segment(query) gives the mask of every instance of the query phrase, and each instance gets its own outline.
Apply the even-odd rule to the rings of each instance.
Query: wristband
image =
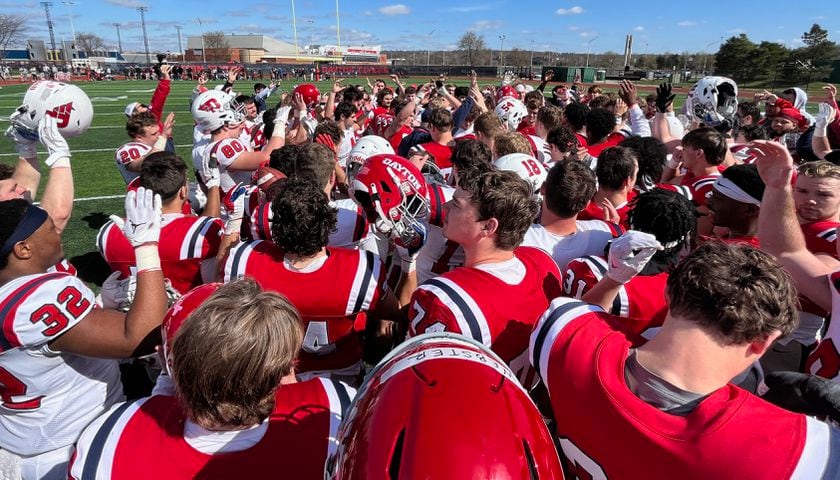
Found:
[[[673,156],[671,156],[666,163],[666,167],[674,170],[678,169],[681,163],[680,161],[676,160],[675,160]]]
[[[65,156],[63,156],[53,162],[50,166],[50,168],[69,168],[71,167],[70,158]]]
[[[416,269],[416,259],[400,259],[401,271],[407,274],[414,272]]]
[[[815,126],[813,134],[813,137],[822,138],[826,137],[827,135],[827,125],[821,126]]]
[[[156,141],[154,145],[153,146],[153,151],[162,151],[165,149],[168,139],[168,137],[161,135]]]
[[[135,256],[135,261],[138,272],[138,274],[141,273],[161,270],[161,263],[157,243],[146,243],[134,248]]]
[[[308,112],[304,111],[306,110],[296,111],[296,118],[297,116],[298,120],[302,120],[306,117],[306,113]]]

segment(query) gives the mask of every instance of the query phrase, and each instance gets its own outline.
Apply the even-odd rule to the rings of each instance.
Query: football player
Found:
[[[296,478],[322,478],[326,456],[334,451],[338,425],[355,393],[353,389],[339,382],[321,379],[297,383],[294,374],[295,357],[303,339],[300,315],[288,300],[277,294],[263,291],[252,280],[241,280],[227,285],[209,284],[190,292],[171,308],[163,326],[165,364],[172,378],[175,390],[128,403],[118,404],[89,425],[79,440],[69,473],[70,479],[107,478],[118,480],[149,478],[228,478],[236,476],[260,477],[268,472],[281,470]]]
[[[807,248],[814,253],[837,257],[837,251],[835,246],[837,235],[837,228],[840,224],[840,167],[827,161],[817,161],[803,164],[799,167],[795,182],[794,195],[794,202],[798,220],[805,236]]]
[[[445,237],[458,243],[464,249],[465,265],[421,284],[412,296],[409,311],[408,335],[446,331],[463,334],[489,347],[508,363],[522,383],[529,388],[533,385],[534,377],[527,364],[527,334],[540,314],[539,310],[562,292],[558,267],[546,253],[536,248],[520,246],[526,232],[537,212],[537,204],[533,200],[530,186],[513,172],[492,171],[486,172],[459,172],[459,182],[451,200],[446,203],[443,231]]]
[[[432,140],[431,142],[422,143],[412,148],[430,154],[435,164],[438,168],[445,179],[447,179],[451,173],[452,168],[451,157],[453,152],[452,129],[453,125],[452,114],[449,110],[437,108],[430,111],[428,118]]]
[[[627,221],[627,213],[629,209],[629,204],[635,196],[635,186],[639,168],[635,151],[619,146],[604,149],[599,156],[595,171],[598,188],[593,197],[584,209],[579,213],[577,218],[581,220],[605,220],[619,224],[624,228],[628,228]]]
[[[117,149],[115,155],[115,162],[126,184],[131,183],[139,174],[143,161],[150,153],[164,151],[167,141],[172,135],[172,129],[174,125],[174,113],[170,113],[161,129],[158,119],[149,112],[141,112],[130,116],[126,123],[126,131],[131,140]]]
[[[135,251],[137,266],[136,306],[125,313],[95,307],[94,293],[79,279],[66,273],[47,271],[63,257],[61,238],[47,212],[23,199],[0,201],[0,310],[4,325],[0,339],[0,453],[21,471],[23,479],[65,478],[73,445],[86,425],[113,404],[123,399],[119,368],[115,360],[149,352],[141,348],[142,341],[158,328],[166,308],[166,298],[157,245],[160,233],[160,198],[142,188],[126,196],[125,235]]]

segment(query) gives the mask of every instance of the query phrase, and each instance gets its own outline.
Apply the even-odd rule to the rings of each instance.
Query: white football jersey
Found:
[[[541,225],[537,224],[532,225],[526,233],[522,246],[530,246],[539,248],[548,253],[554,260],[561,271],[565,271],[568,262],[576,258],[591,255],[604,255],[604,249],[609,241],[621,235],[622,231],[619,226],[599,220],[588,220],[584,221],[578,220],[576,233],[564,236],[552,234]]]
[[[201,178],[202,182],[207,181],[203,178],[202,171],[203,161],[208,145],[212,142],[209,135],[195,141],[191,154],[192,166]]]
[[[442,231],[443,204],[452,199],[455,189],[451,187],[437,184],[429,184],[431,217],[428,229],[426,242],[418,253],[416,268],[418,284],[421,284],[430,279],[464,264],[464,255],[463,248],[459,245],[446,239]]]
[[[128,142],[117,149],[115,153],[115,161],[119,171],[127,184],[139,176],[139,172],[133,172],[128,170],[126,166],[131,163],[137,160],[141,160],[151,152],[152,147],[139,142]]]
[[[212,156],[216,158],[220,174],[220,187],[223,192],[227,192],[239,183],[249,184],[253,170],[228,170],[228,168],[241,154],[252,151],[249,143],[244,143],[238,138],[227,138],[214,142],[210,142],[205,148],[202,158],[202,162],[209,162]]]
[[[65,273],[44,273],[25,276],[11,281],[0,287],[0,316],[3,326],[0,336],[0,447],[21,456],[37,455],[75,443],[84,428],[113,404],[124,399],[116,360],[97,359],[53,351],[48,347],[48,343],[77,325],[94,309],[95,295],[80,279]]]
[[[355,145],[359,137],[357,129],[351,127],[351,128],[344,130],[344,135],[338,149],[338,162],[341,167],[345,169],[347,168],[346,163],[352,149]]]

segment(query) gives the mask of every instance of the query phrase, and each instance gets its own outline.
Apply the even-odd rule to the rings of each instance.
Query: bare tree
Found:
[[[106,50],[106,45],[103,39],[94,33],[82,32],[76,33],[76,50],[84,52],[90,56],[93,52]]]
[[[10,46],[18,42],[20,35],[24,32],[26,25],[26,17],[20,15],[4,14],[0,14],[0,59],[3,55],[5,50]]]
[[[477,58],[477,54],[482,51],[487,49],[483,36],[475,34],[477,33],[470,31],[464,34],[460,39],[458,43],[458,48],[466,52],[469,65],[471,66],[475,65],[475,61]]]
[[[206,52],[205,56],[207,60],[227,60],[229,56],[230,44],[223,31],[210,31],[203,34],[204,46]]]

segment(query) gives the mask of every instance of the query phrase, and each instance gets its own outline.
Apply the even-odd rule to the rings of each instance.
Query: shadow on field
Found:
[[[91,229],[98,230],[109,220],[109,215],[102,212],[92,212],[87,215],[81,218]]]
[[[93,251],[70,258],[69,261],[77,270],[77,276],[84,281],[89,283],[93,283],[101,287],[102,283],[112,272],[112,270],[102,257],[98,251]]]

